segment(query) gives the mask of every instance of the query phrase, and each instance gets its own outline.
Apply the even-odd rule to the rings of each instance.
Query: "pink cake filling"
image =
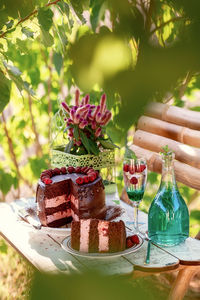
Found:
[[[89,250],[89,235],[91,219],[87,219],[89,220],[81,220],[80,223],[80,251],[84,252],[88,252]]]
[[[71,210],[71,214],[74,221],[79,221],[79,216],[76,214],[75,214],[73,210]]]
[[[60,195],[62,196],[58,196],[50,199],[45,199],[45,207],[48,208],[54,208],[62,204],[67,202],[67,195]]]
[[[73,196],[75,195],[71,195],[71,199],[70,197],[71,202],[77,210],[78,208],[79,210],[79,200],[78,199]]]
[[[107,221],[99,221],[98,225],[99,241],[99,252],[107,252],[109,249],[109,241],[108,232],[109,222]]]
[[[66,218],[66,217],[70,217],[71,215],[71,209],[67,209],[66,211],[60,211],[55,213],[51,215],[48,215],[47,218],[47,223],[50,223],[59,219]]]

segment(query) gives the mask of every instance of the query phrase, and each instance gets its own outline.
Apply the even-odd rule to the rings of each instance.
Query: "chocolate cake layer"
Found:
[[[80,247],[80,222],[74,221],[72,221],[71,226],[71,247],[76,250],[79,251]]]
[[[96,220],[91,220],[89,236],[89,252],[93,253],[97,253],[98,251],[99,240],[98,229],[98,222],[100,221]]]
[[[56,207],[49,208],[45,208],[45,213],[46,215],[50,215],[56,212],[60,211],[64,211],[70,208],[70,202],[66,202]]]
[[[67,217],[65,218],[64,218],[54,221],[50,223],[48,223],[48,227],[53,227],[55,228],[60,227],[64,225],[68,224],[72,222],[72,217]]]

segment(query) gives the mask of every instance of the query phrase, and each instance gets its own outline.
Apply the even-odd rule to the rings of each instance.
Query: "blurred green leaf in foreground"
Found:
[[[133,280],[130,276],[129,280],[128,278],[111,277],[103,276],[97,273],[90,272],[82,274],[64,275],[51,275],[36,273],[34,278],[30,300],[46,300],[44,299],[53,300],[66,300],[64,299],[73,300],[120,300],[124,299],[127,300],[131,300],[135,299],[140,300],[146,299],[151,300],[155,299],[155,297],[160,300],[164,299],[164,295],[156,288],[152,285],[147,287],[142,280]]]

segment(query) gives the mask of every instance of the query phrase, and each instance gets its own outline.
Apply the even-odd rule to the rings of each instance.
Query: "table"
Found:
[[[164,248],[158,247],[152,244],[151,247],[150,264],[146,265],[145,261],[148,242],[145,240],[143,245],[137,252],[119,257],[95,259],[75,256],[63,250],[61,246],[61,241],[66,237],[45,233],[43,231],[34,229],[33,227],[20,220],[12,210],[9,204],[0,203],[0,232],[3,237],[37,269],[42,272],[59,273],[83,272],[84,270],[97,269],[102,273],[113,275],[126,275],[135,277],[164,272],[170,272],[176,270],[180,270],[170,293],[169,299],[182,299],[188,287],[190,279],[200,269],[200,241],[190,238],[180,245],[173,247]],[[120,205],[126,210],[126,214],[123,215],[123,219],[129,227],[134,226],[130,224],[133,213],[133,208],[127,204],[121,201]],[[147,229],[147,215],[140,211],[139,214],[140,230],[144,233]],[[119,200],[112,196],[106,195],[106,201],[110,204],[111,199]]]

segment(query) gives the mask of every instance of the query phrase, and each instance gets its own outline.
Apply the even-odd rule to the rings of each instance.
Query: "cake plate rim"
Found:
[[[73,255],[76,255],[81,257],[94,258],[109,258],[126,255],[133,253],[137,251],[142,247],[144,243],[144,239],[140,236],[138,236],[139,238],[140,243],[129,248],[119,252],[109,253],[91,253],[81,252],[76,250],[72,248],[70,244],[71,240],[71,236],[67,236],[66,238],[62,240],[61,245],[62,249],[69,253]]]

